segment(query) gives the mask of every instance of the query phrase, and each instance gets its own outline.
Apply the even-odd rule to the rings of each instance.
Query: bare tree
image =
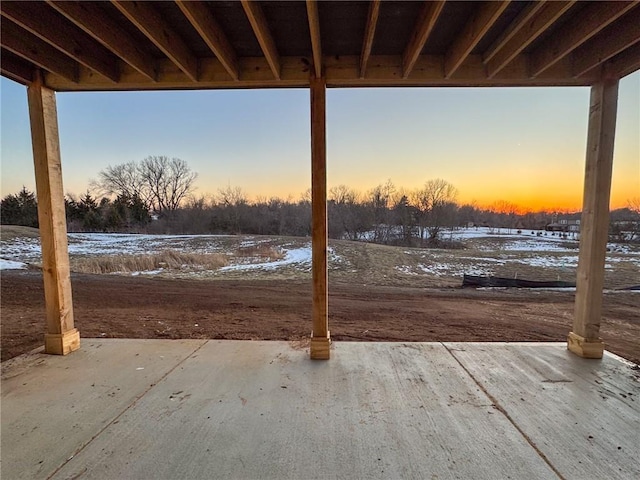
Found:
[[[394,196],[396,192],[396,188],[390,179],[385,184],[381,184],[373,188],[367,195],[367,202],[370,212],[370,216],[373,220],[373,237],[371,240],[374,242],[384,243],[389,241],[391,236],[392,230],[390,223],[390,208],[393,204]]]
[[[173,212],[178,208],[184,199],[193,192],[197,173],[193,172],[185,161],[177,158],[169,158],[165,156],[149,156],[139,163],[131,162],[108,167],[100,172],[97,181],[91,183],[104,194],[111,194],[132,199],[140,199],[147,208],[158,213]]]
[[[418,224],[421,238],[425,238],[427,232],[429,240],[436,240],[443,227],[450,222],[451,212],[457,196],[457,189],[451,184],[445,180],[441,179],[434,179],[426,182],[424,186],[416,191],[412,195],[412,203],[418,212]]]
[[[149,156],[142,161],[139,167],[140,174],[144,183],[149,190],[154,209],[159,213],[166,212],[173,212],[179,207],[183,199],[193,191],[197,173],[193,172],[184,160],[176,158],[169,158],[165,156]]]
[[[152,199],[149,187],[143,180],[138,163],[133,162],[129,162],[120,165],[110,166],[99,172],[97,181],[92,181],[91,186],[96,189],[100,195],[111,195],[127,197],[131,199],[138,198],[149,210],[152,206]]]
[[[246,194],[241,187],[233,187],[229,184],[227,187],[218,189],[218,193],[216,196],[216,202],[220,205],[229,207],[230,206],[236,206],[243,205],[248,203],[248,198]]]

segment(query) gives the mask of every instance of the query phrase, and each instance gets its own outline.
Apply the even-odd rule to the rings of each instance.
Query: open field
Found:
[[[310,239],[248,236],[173,236],[69,234],[76,322],[84,337],[282,339],[304,343],[311,329]],[[541,280],[574,280],[577,263],[577,243],[554,237],[545,239],[535,235],[490,235],[481,231],[459,232],[468,248],[461,250],[410,249],[344,241],[332,241],[330,260],[330,327],[334,340],[420,341],[563,341],[571,327],[573,290],[461,290],[462,273],[494,275]],[[44,298],[38,265],[40,261],[39,241],[21,231],[12,236],[3,226],[2,262],[23,269],[3,270],[1,286],[2,360],[40,346],[44,329]],[[612,249],[607,258],[602,335],[609,350],[640,363],[640,293],[614,290],[640,283],[640,251],[625,246]],[[95,275],[96,265],[109,265],[112,273],[121,263],[126,266],[120,274]],[[154,257],[155,262],[142,261]]]

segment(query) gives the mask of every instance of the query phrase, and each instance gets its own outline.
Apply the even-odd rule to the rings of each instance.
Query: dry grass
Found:
[[[173,250],[166,250],[158,254],[142,255],[108,255],[92,257],[71,258],[71,270],[80,273],[104,274],[105,273],[149,271],[161,269],[168,270],[180,270],[186,268],[192,268],[202,270],[214,270],[226,265],[228,261],[226,256],[222,254],[203,254],[185,253]]]
[[[17,238],[39,238],[39,232],[37,228],[27,227],[23,226],[7,225],[0,225],[0,239],[3,241],[11,241]]]

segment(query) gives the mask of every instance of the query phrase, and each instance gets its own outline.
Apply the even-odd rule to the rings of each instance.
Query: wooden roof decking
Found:
[[[397,1],[283,1],[67,2],[48,0],[44,2],[0,2],[1,75],[29,85],[38,69],[43,71],[45,84],[56,91],[139,90],[235,88],[308,87],[312,70],[316,76],[324,75],[328,87],[416,86],[588,86],[603,77],[619,78],[640,69],[640,7],[637,1],[582,2],[570,1],[459,1],[437,2]]]

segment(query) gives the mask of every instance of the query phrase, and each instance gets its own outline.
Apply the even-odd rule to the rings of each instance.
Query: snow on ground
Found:
[[[290,249],[284,249],[284,258],[276,261],[268,262],[245,264],[239,264],[222,267],[218,271],[233,271],[259,269],[266,270],[271,270],[285,266],[290,265],[307,266],[311,266],[311,245],[305,247]]]
[[[405,265],[400,261],[395,270],[407,275],[460,276],[465,273],[476,275],[492,275],[497,267],[513,264],[542,268],[576,268],[578,262],[577,243],[569,239],[527,231],[522,232],[482,228],[468,228],[444,232],[443,239],[469,240],[469,250],[405,249],[404,253],[416,261],[408,262],[414,266]],[[285,267],[292,267],[308,273],[311,266],[311,243],[280,243],[277,238],[254,236],[237,237],[225,235],[158,235],[73,233],[68,235],[70,256],[75,257],[111,255],[135,255],[159,253],[165,250],[175,250],[187,253],[227,253],[232,262],[237,262],[216,271],[273,270]],[[38,238],[17,238],[1,242],[2,269],[17,268],[26,268],[25,263],[39,263],[41,259],[40,243]],[[609,246],[606,268],[611,269],[624,265],[640,266],[640,250],[631,246],[614,244]],[[285,257],[279,260],[265,262],[259,257],[234,256],[233,252],[238,248],[254,247],[266,243],[281,251]],[[338,254],[330,247],[329,252],[330,266],[350,267],[349,258]],[[133,275],[152,275],[168,272],[159,270],[140,272],[132,272]],[[184,274],[195,275],[202,272],[189,271]]]
[[[13,260],[0,259],[0,270],[7,270],[26,269],[27,265],[26,264],[22,262],[12,261]]]
[[[243,263],[222,267],[217,271],[232,271],[253,270],[257,269],[264,270],[272,270],[286,266],[293,265],[300,269],[309,270],[312,263],[312,255],[311,244],[308,244],[303,247],[293,248],[289,248],[283,247],[284,258],[276,261],[256,263]],[[330,247],[328,249],[330,263],[342,263],[346,260],[335,253],[334,249]]]

